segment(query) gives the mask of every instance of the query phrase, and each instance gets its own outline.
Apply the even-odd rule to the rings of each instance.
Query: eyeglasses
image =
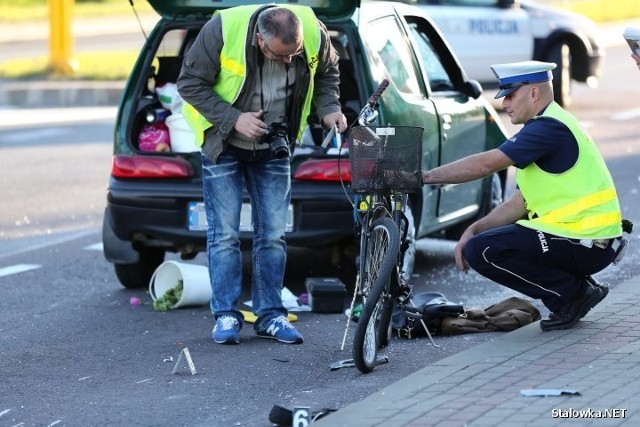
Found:
[[[286,55],[281,55],[274,52],[269,46],[265,39],[260,35],[260,39],[262,40],[262,44],[267,53],[272,57],[272,59],[281,61],[286,62],[290,62],[293,57],[300,55],[305,51],[302,47],[298,50],[292,54]]]

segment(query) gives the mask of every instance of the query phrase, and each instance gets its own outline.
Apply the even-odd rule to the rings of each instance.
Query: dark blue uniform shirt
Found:
[[[544,117],[526,122],[521,130],[497,148],[513,160],[517,168],[523,169],[533,162],[543,170],[550,173],[561,173],[572,167],[578,159],[578,143],[568,127],[558,120],[551,118]]]

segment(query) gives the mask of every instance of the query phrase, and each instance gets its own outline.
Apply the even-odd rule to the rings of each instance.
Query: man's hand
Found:
[[[457,266],[461,271],[466,272],[468,271],[470,267],[464,258],[463,253],[465,247],[468,241],[475,235],[469,226],[463,233],[455,247],[455,261]]]
[[[259,140],[267,131],[267,125],[261,119],[263,111],[262,109],[256,112],[247,112],[241,113],[236,122],[234,128],[238,133],[250,139]]]
[[[324,116],[322,120],[325,127],[330,129],[335,125],[340,132],[344,132],[347,128],[347,123],[346,118],[343,113],[339,112],[334,112],[336,113],[331,113]]]

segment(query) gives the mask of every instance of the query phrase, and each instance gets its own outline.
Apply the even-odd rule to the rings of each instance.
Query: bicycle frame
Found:
[[[351,188],[357,194],[354,205],[356,224],[360,245],[356,283],[351,310],[357,297],[362,298],[363,306],[353,340],[353,363],[363,373],[371,372],[377,363],[382,363],[377,355],[378,349],[388,346],[392,311],[395,304],[402,308],[412,305],[411,300],[412,287],[407,283],[403,274],[404,256],[411,243],[409,239],[409,220],[405,211],[408,207],[409,192],[419,189],[422,181],[420,168],[422,135],[423,128],[413,126],[388,126],[368,127],[377,117],[377,99],[389,83],[385,80],[373,94],[358,116],[359,127],[349,126],[351,141],[349,148],[352,172]]]
[[[360,317],[353,343],[354,363],[362,373],[370,372],[378,361],[377,350],[387,346],[390,335],[390,320],[394,304],[404,305],[410,298],[412,288],[404,280],[402,269],[404,254],[408,246],[407,234],[408,222],[404,212],[407,203],[408,195],[400,192],[376,192],[364,196],[358,206],[358,218],[360,226],[360,249],[358,271],[356,279],[356,293],[363,301],[363,311]]]

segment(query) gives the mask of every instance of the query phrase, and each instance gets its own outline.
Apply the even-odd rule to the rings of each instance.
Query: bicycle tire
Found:
[[[369,289],[362,297],[365,298],[363,310],[358,320],[353,341],[353,357],[356,367],[363,373],[369,373],[374,369],[377,359],[377,353],[381,340],[381,335],[387,333],[391,309],[385,309],[385,303],[392,303],[389,298],[381,298],[385,292],[389,294],[391,274],[396,266],[397,259],[400,248],[400,240],[399,231],[394,221],[388,217],[383,217],[375,220],[371,225],[364,254],[361,254],[361,262],[368,263],[364,269],[367,274],[363,279],[363,289]],[[389,319],[383,319],[387,315]],[[387,328],[383,328],[386,322]]]
[[[397,275],[392,272],[390,276],[390,282],[389,287],[385,290],[385,294],[390,296],[378,301],[381,305],[379,314],[377,317],[378,321],[376,327],[377,341],[378,339],[377,348],[382,349],[388,345],[392,330],[390,325],[394,304],[396,292],[398,288],[397,281]]]

